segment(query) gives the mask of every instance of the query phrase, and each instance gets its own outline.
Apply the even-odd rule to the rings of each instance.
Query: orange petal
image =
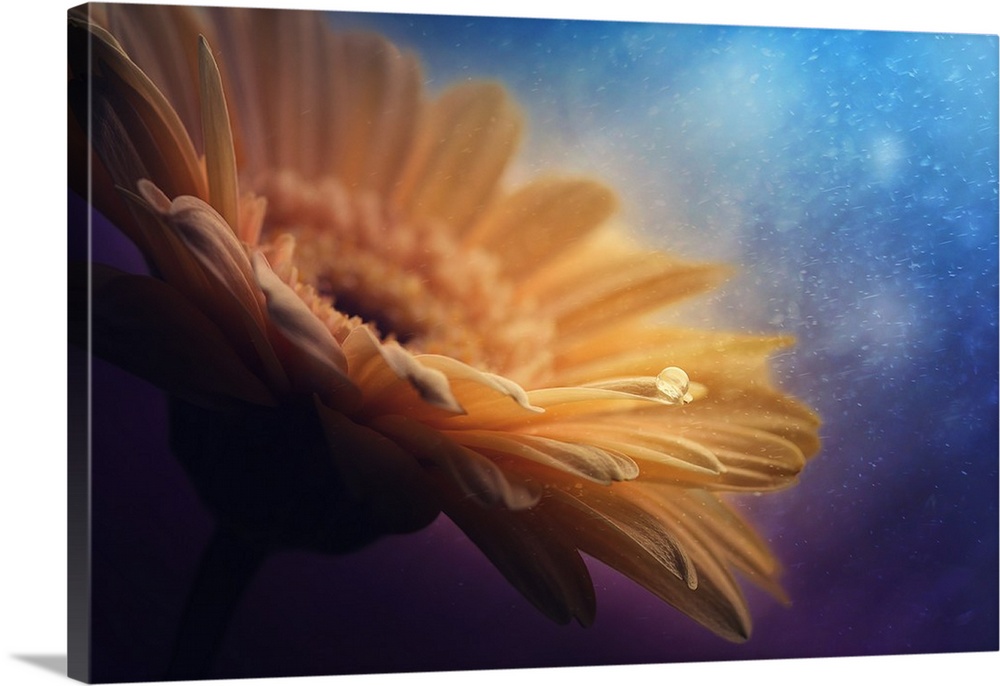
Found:
[[[727,423],[699,421],[677,429],[684,438],[699,443],[716,455],[725,467],[725,478],[722,482],[727,490],[767,490],[785,487],[793,483],[804,466],[806,459],[802,451],[792,442],[762,430]]]
[[[511,432],[465,430],[446,433],[460,444],[491,455],[496,454],[513,458],[517,461],[526,460],[607,485],[613,482],[632,479],[638,476],[639,470],[635,462],[626,455],[616,450],[571,440],[563,441],[544,436],[516,434]]]
[[[691,402],[697,397],[704,397],[706,389],[699,384],[692,384],[684,371],[676,367],[666,367],[656,376],[640,376],[604,379],[584,384],[580,387],[609,390],[653,400],[670,406],[682,406]]]
[[[382,344],[379,351],[388,365],[399,378],[404,379],[413,387],[424,401],[433,406],[459,414],[464,414],[465,410],[457,400],[452,392],[447,376],[441,372],[420,363],[413,355],[397,344]]]
[[[599,331],[612,329],[624,321],[655,312],[681,300],[711,289],[722,280],[728,270],[715,265],[680,264],[650,254],[644,259],[637,259],[629,265],[613,265],[611,269],[595,270],[586,283],[580,282],[578,289],[564,297],[547,302],[545,309],[555,317],[558,330],[569,340],[575,337],[588,337]]]
[[[209,201],[234,231],[240,226],[239,215],[239,194],[233,136],[221,78],[218,67],[206,40],[202,35],[199,39],[199,74],[201,117],[207,173]]]
[[[552,620],[564,624],[575,618],[583,627],[593,624],[596,608],[595,592],[587,568],[576,549],[566,541],[565,531],[539,508],[514,512],[497,508],[489,509],[478,507],[460,492],[444,490],[446,513],[483,552],[511,584],[531,603]]]
[[[719,379],[725,386],[742,385],[752,382],[765,382],[769,380],[768,358],[777,351],[794,343],[794,338],[784,335],[744,335],[727,332],[688,329],[641,324],[627,325],[616,330],[609,329],[575,341],[558,341],[555,359],[555,377],[565,384],[585,383],[592,379],[649,374],[660,368],[666,360],[682,368],[694,379]],[[623,347],[622,340],[627,340],[630,344]]]
[[[524,510],[537,504],[541,495],[540,486],[536,483],[520,481],[510,478],[496,464],[479,453],[455,442],[443,434],[409,417],[395,415],[380,417],[371,421],[370,425],[415,455],[422,463],[432,465],[440,470],[467,497],[486,507],[501,507],[511,510]]]
[[[673,434],[673,427],[651,419],[648,423],[624,422],[618,417],[596,419],[585,423],[570,421],[557,422],[534,428],[539,434],[563,440],[580,440],[613,450],[628,456],[639,464],[643,472],[655,468],[657,474],[671,474],[676,481],[703,485],[714,482],[727,469],[712,451],[698,442]]]
[[[557,492],[553,497],[578,510],[586,520],[595,520],[608,527],[602,538],[624,538],[647,553],[659,568],[684,583],[689,589],[696,589],[698,585],[697,572],[689,556],[672,535],[669,527],[625,494],[632,492],[614,488],[603,488],[584,486]]]
[[[401,53],[398,48],[382,37],[372,34],[350,34],[343,36],[332,36],[326,40],[325,56],[331,86],[336,87],[331,98],[323,97],[321,89],[318,99],[325,100],[331,111],[329,120],[331,140],[327,143],[327,160],[334,166],[322,170],[339,178],[349,187],[369,189],[388,196],[404,168],[422,118],[422,104],[420,100],[422,79],[417,61],[412,55]]]
[[[505,274],[515,279],[536,269],[564,251],[570,245],[584,237],[608,218],[617,206],[616,198],[610,190],[601,184],[588,180],[549,179],[535,182],[498,201],[464,238],[465,245],[482,246],[501,259]]]
[[[804,404],[770,387],[756,387],[719,397],[710,396],[699,403],[698,409],[709,421],[758,429],[782,438],[792,443],[808,458],[816,454],[821,446],[818,431],[820,424],[818,416]]]
[[[653,406],[675,411],[672,405],[656,398],[610,389],[579,387],[564,388],[545,388],[526,392],[529,405],[544,411],[529,411],[505,398],[489,402],[482,400],[476,405],[476,412],[467,416],[451,417],[444,426],[450,429],[488,428],[493,429],[527,430],[574,418],[591,418],[605,416],[624,416],[648,406]]]
[[[713,494],[695,489],[687,489],[682,492],[672,489],[660,498],[664,508],[673,512],[677,521],[682,521],[697,539],[712,545],[716,557],[726,560],[749,576],[752,581],[783,602],[789,601],[786,594],[776,579],[780,570],[778,564],[766,543],[753,529],[726,504]]]
[[[347,357],[351,378],[357,386],[363,390],[365,411],[373,415],[400,413],[422,418],[449,416],[466,412],[452,392],[446,376],[440,371],[424,366],[400,346],[381,343],[368,328],[362,326],[353,330],[344,341],[344,350]]]
[[[456,395],[469,410],[485,398],[494,399],[497,394],[510,399],[529,412],[536,413],[543,412],[542,408],[533,406],[523,388],[511,380],[504,377],[477,369],[453,358],[439,355],[419,355],[415,358],[424,366],[441,371],[448,379],[451,387]]]
[[[122,132],[146,172],[145,177],[152,179],[172,197],[188,194],[206,198],[207,189],[198,158],[188,133],[174,109],[155,85],[128,57],[114,38],[103,29],[70,16],[70,70],[72,75],[90,79],[96,91],[122,124]],[[141,176],[135,176],[134,165],[121,169],[113,157],[118,152],[112,147],[104,150],[101,146],[115,146],[115,141],[98,137],[95,142],[115,182],[132,191]],[[94,117],[103,116],[98,110]],[[91,127],[96,133],[101,129]]]
[[[199,9],[190,7],[170,5],[128,5],[108,4],[101,7],[105,16],[96,22],[108,29],[121,46],[123,50],[160,90],[178,114],[198,151],[202,148],[199,104],[196,90],[191,87],[198,82],[197,42],[199,33],[204,30]]]
[[[525,276],[518,287],[519,298],[538,303],[543,312],[555,319],[563,344],[579,342],[613,330],[617,331],[631,319],[652,313],[680,300],[697,294],[716,286],[730,271],[722,265],[686,263],[663,253],[636,248],[624,233],[610,226],[573,245],[554,260],[540,269]]]
[[[241,150],[251,173],[272,169],[293,170],[308,180],[332,176],[350,188],[369,189],[382,194],[390,193],[404,167],[420,118],[422,81],[416,58],[401,52],[385,38],[372,34],[335,34],[324,13],[259,10],[244,13],[210,10],[215,47],[220,48],[220,66],[228,86]],[[228,61],[227,55],[240,56]]]
[[[452,88],[434,104],[417,141],[414,155],[406,169],[394,199],[410,220],[416,222],[439,222],[461,233],[483,211],[496,191],[497,184],[519,140],[521,128],[520,115],[499,84],[477,83]]]
[[[609,565],[722,637],[739,643],[749,638],[751,622],[745,599],[725,564],[728,560],[717,558],[715,551],[707,548],[670,513],[657,508],[657,502],[670,496],[665,493],[652,500],[632,481],[605,488],[584,484],[582,497],[563,491],[553,493],[562,507],[551,507],[553,514],[579,549]],[[696,509],[679,516],[686,518],[699,516]],[[684,493],[684,489],[674,489],[670,492]]]

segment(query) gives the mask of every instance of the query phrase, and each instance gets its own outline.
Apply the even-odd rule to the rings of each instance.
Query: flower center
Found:
[[[255,185],[268,202],[264,241],[286,233],[295,236],[295,265],[301,281],[309,284],[340,313],[358,317],[376,327],[383,339],[396,339],[413,352],[439,353],[514,379],[525,385],[550,369],[554,323],[516,293],[516,285],[503,275],[500,261],[482,249],[461,246],[446,226],[408,222],[374,193],[354,194],[332,178],[310,183],[286,171],[272,176]]]

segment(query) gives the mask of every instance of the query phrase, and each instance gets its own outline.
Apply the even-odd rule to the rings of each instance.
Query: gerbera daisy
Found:
[[[171,396],[172,447],[226,533],[261,552],[288,546],[343,553],[387,533],[420,529],[444,511],[530,602],[556,621],[593,622],[596,596],[581,551],[610,565],[721,636],[740,641],[750,636],[750,617],[734,571],[781,597],[776,563],[763,541],[720,496],[728,492],[773,490],[790,485],[818,446],[816,415],[772,384],[766,359],[790,338],[672,328],[656,322],[662,309],[715,286],[729,271],[723,266],[691,263],[638,244],[614,220],[615,194],[591,179],[547,177],[513,189],[503,183],[524,123],[502,85],[468,81],[430,99],[423,91],[418,62],[378,35],[336,33],[315,13],[91,4],[70,14],[71,143],[95,153],[73,178],[81,190],[89,174],[92,202],[138,246],[150,273],[128,274],[104,265],[91,264],[93,351],[163,388]]]

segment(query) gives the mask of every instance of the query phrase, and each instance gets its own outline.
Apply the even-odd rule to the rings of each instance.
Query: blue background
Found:
[[[998,44],[996,36],[947,35],[385,15],[332,15],[339,26],[375,28],[421,56],[431,91],[463,78],[497,78],[508,86],[528,114],[528,133],[513,176],[554,169],[597,176],[621,191],[622,217],[651,243],[686,257],[735,263],[741,272],[717,293],[699,299],[673,315],[685,325],[794,333],[800,344],[774,360],[781,385],[816,408],[823,419],[823,449],[791,491],[740,501],[783,560],[791,608],[749,589],[756,629],[750,642],[736,646],[717,639],[611,570],[591,563],[598,594],[597,623],[589,629],[555,626],[524,602],[456,528],[443,519],[421,533],[381,541],[363,552],[339,558],[287,553],[271,560],[251,589],[222,651],[218,676],[504,667],[989,650],[998,649],[998,403],[997,273]],[[106,459],[95,468],[95,591],[98,595],[95,663],[103,660],[109,675],[132,680],[155,677],[209,522],[156,430],[117,421],[94,435]],[[143,384],[97,362],[94,403],[110,418],[163,415],[162,398]],[[103,235],[102,250],[115,252],[115,238]]]

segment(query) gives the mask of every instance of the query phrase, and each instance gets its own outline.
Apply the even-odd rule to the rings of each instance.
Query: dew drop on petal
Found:
[[[689,392],[689,378],[686,372],[677,367],[667,367],[656,376],[656,387],[668,403],[680,405],[691,402],[692,398]]]

